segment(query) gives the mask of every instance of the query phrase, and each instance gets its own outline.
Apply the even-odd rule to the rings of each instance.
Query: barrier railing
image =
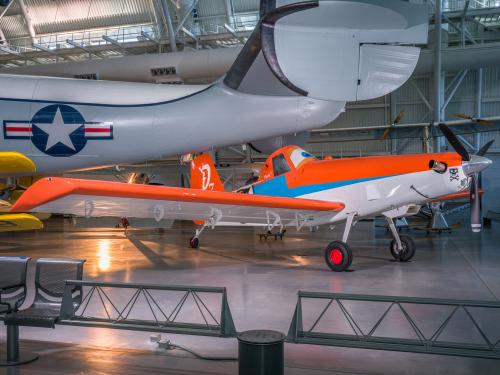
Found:
[[[66,281],[64,295],[58,324],[157,332],[224,337],[236,337],[236,331],[229,307],[225,288],[207,287],[151,285],[81,281]],[[75,307],[72,302],[71,291],[76,286],[83,288],[83,296],[81,306]]]
[[[321,293],[299,291],[297,304],[287,338],[289,342],[298,343],[423,353],[500,359],[500,302],[472,301],[385,296]]]

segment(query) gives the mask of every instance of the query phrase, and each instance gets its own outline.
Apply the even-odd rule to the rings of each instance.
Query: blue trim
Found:
[[[116,104],[90,103],[89,103],[62,101],[39,100],[27,99],[1,98],[0,97],[0,101],[23,102],[33,103],[56,104],[76,105],[85,106],[103,107],[120,108],[131,108],[148,107],[157,106],[161,105],[174,103],[194,96],[202,93],[208,90],[214,86],[212,85],[202,90],[180,98],[174,99],[173,100],[154,103],[138,104],[130,104],[126,105]]]
[[[254,185],[253,188],[254,194],[261,195],[287,197],[297,197],[326,190],[352,185],[359,183],[393,177],[394,175],[348,180],[319,184],[306,185],[293,188],[287,186],[285,174],[259,184]]]
[[[17,123],[22,124],[31,123],[26,121],[18,121],[4,120],[3,123],[3,133],[4,139],[22,140],[31,139],[31,135],[27,136],[9,136],[8,137],[6,127],[7,129],[7,123],[11,123],[15,124]]]

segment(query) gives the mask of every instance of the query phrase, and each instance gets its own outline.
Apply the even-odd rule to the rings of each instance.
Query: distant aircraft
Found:
[[[318,160],[298,146],[288,146],[273,153],[263,166],[258,181],[235,192],[224,192],[222,183],[208,154],[204,154],[193,161],[191,167],[192,189],[61,178],[46,178],[33,184],[13,207],[13,212],[44,212],[70,214],[85,217],[132,217],[141,218],[194,220],[202,226],[190,240],[190,247],[199,247],[199,236],[205,228],[229,225],[265,226],[268,230],[293,226],[298,228],[346,222],[342,240],[332,242],[325,248],[325,261],[333,271],[344,271],[350,266],[353,256],[347,241],[352,227],[358,219],[381,215],[386,218],[394,238],[389,248],[394,258],[406,262],[414,256],[416,246],[410,236],[400,236],[393,219],[417,214],[421,205],[469,190],[471,176],[490,166],[491,160],[479,155],[469,155],[456,137],[443,125],[443,132],[457,152],[339,159]],[[471,190],[471,198],[477,200],[477,191]],[[478,230],[477,223],[472,221],[473,230]],[[480,153],[485,153],[490,144]]]
[[[428,28],[427,6],[396,0],[315,1],[295,2],[276,7],[276,1],[264,0],[261,6],[261,20],[224,79],[212,85],[159,85],[132,83],[106,82],[28,76],[0,75],[0,124],[3,135],[0,139],[0,177],[13,177],[38,174],[43,175],[91,168],[161,159],[168,156],[267,139],[323,126],[331,122],[343,111],[346,101],[370,99],[384,95],[400,87],[412,74],[419,58],[420,48],[407,46],[427,42]],[[4,191],[4,200],[9,201],[8,192],[16,185],[12,181]]]

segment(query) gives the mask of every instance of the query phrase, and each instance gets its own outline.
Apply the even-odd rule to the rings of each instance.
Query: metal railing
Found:
[[[205,287],[152,285],[79,281],[66,281],[65,288],[58,324],[131,330],[223,337],[235,337],[236,331],[228,304],[226,288]],[[84,288],[82,302],[77,308],[72,304],[71,291],[76,287]],[[199,320],[194,319],[195,314]]]
[[[382,296],[306,292],[299,291],[297,304],[288,335],[288,342],[298,343],[422,353],[500,359],[500,302],[494,302]]]

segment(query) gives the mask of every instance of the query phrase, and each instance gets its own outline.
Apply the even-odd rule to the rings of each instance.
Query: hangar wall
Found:
[[[375,100],[348,104],[345,112],[336,120],[325,128],[345,128],[375,126],[392,123],[393,119],[400,111],[404,110],[405,114],[401,123],[423,123],[432,121],[432,111],[427,106],[419,93],[419,90],[432,107],[433,79],[431,75],[417,75],[394,93]],[[336,142],[329,139],[325,143],[308,143],[308,149],[318,155],[329,154],[336,156],[349,156],[370,155],[390,152],[390,140],[383,141],[377,140],[371,141]],[[445,110],[446,120],[456,120],[455,114],[461,113],[476,115],[475,98],[477,75],[475,70],[470,70]],[[483,68],[483,89],[481,111],[482,117],[497,116],[500,112],[500,67]],[[422,152],[422,142],[418,139],[409,139],[407,140],[392,140],[394,149],[401,153]],[[482,143],[494,138],[496,141],[491,150],[492,153],[500,152],[500,134],[496,132],[489,132],[482,135]],[[451,82],[457,73],[446,73],[446,88]]]

